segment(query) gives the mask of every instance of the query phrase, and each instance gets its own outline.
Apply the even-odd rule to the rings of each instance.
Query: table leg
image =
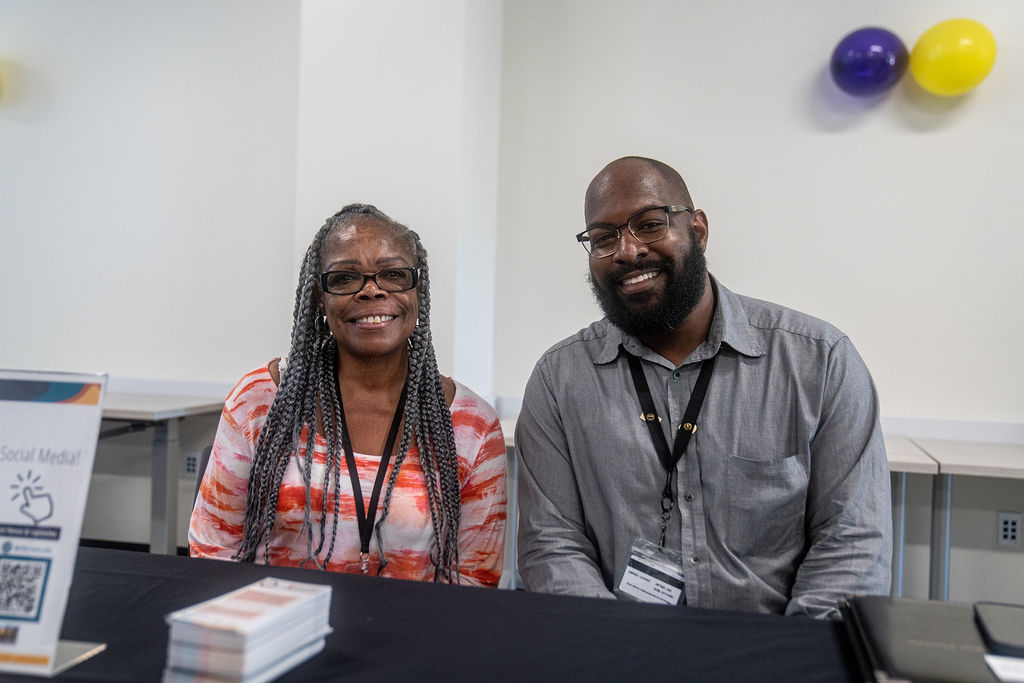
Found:
[[[179,444],[178,417],[154,423],[151,492],[151,514],[150,553],[176,554],[177,512],[177,483]]]
[[[523,588],[523,583],[517,569],[517,542],[518,520],[517,491],[518,465],[516,453],[514,447],[506,447],[506,454],[507,461],[506,494],[507,498],[504,555],[504,559],[501,579],[499,583],[500,588],[514,590]]]
[[[930,554],[929,599],[948,601],[949,595],[950,545],[951,511],[951,474],[939,474],[934,477],[932,496],[932,509]]]
[[[902,597],[904,566],[905,536],[906,472],[891,472],[893,514],[893,551],[891,595],[895,597]]]

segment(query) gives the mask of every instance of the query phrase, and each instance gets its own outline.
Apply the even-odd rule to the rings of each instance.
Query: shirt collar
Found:
[[[687,359],[684,364],[701,361],[717,354],[722,344],[726,344],[741,354],[752,357],[765,355],[764,348],[746,316],[741,298],[719,283],[714,277],[710,275],[711,285],[717,293],[717,303],[707,338]],[[619,355],[620,347],[635,356],[658,362],[660,357],[633,336],[626,333],[605,318],[599,324],[605,329],[600,349],[594,360],[595,365],[613,362]]]

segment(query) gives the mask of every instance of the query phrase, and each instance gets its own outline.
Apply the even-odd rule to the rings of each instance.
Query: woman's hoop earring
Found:
[[[331,331],[327,323],[327,319],[325,315],[319,315],[314,320],[314,327],[316,332],[320,335],[331,335]]]

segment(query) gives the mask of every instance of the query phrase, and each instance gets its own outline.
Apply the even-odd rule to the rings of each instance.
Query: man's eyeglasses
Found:
[[[323,291],[327,293],[342,295],[358,293],[364,288],[367,282],[372,280],[380,290],[391,292],[400,292],[409,290],[416,286],[418,279],[418,270],[414,268],[401,267],[385,269],[372,274],[364,274],[351,270],[339,270],[324,272],[320,274],[320,284]]]
[[[656,242],[665,236],[669,227],[670,215],[686,211],[693,212],[692,208],[679,205],[669,205],[644,209],[634,214],[622,225],[599,224],[590,227],[576,235],[576,238],[594,258],[604,258],[610,256],[616,252],[620,244],[622,228],[627,228],[636,240],[646,244]]]

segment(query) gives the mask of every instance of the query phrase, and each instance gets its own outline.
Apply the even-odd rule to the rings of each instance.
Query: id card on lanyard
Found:
[[[661,519],[660,538],[657,546],[643,538],[634,539],[625,571],[616,592],[628,598],[645,602],[655,602],[669,604],[685,604],[685,578],[682,568],[682,554],[665,547],[666,534],[674,506],[672,484],[676,466],[685,451],[692,436],[697,431],[697,419],[705,397],[715,362],[714,356],[702,362],[698,378],[677,431],[671,451],[660,425],[661,419],[656,410],[640,359],[628,353],[628,360],[633,381],[642,409],[641,419],[647,424],[648,430],[667,476],[661,497]]]
[[[682,569],[682,555],[676,551],[658,546],[642,538],[634,540],[623,576],[617,589],[616,594],[635,601],[673,605],[685,604],[685,579]]]

